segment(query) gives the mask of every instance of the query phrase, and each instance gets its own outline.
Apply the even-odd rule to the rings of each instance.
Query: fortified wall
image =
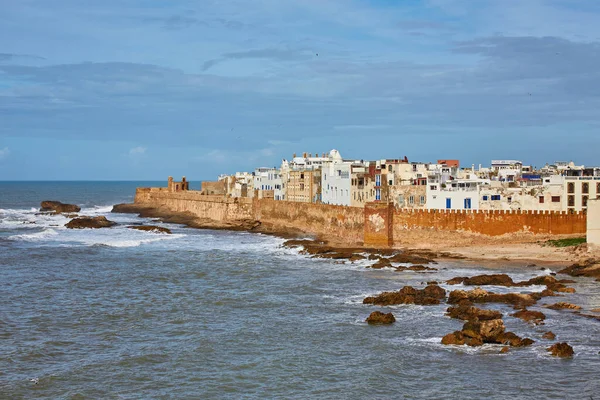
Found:
[[[431,210],[397,209],[392,204],[382,203],[367,203],[364,208],[295,202],[279,201],[267,198],[229,198],[222,196],[206,195],[198,191],[184,191],[174,192],[166,188],[138,188],[136,192],[135,203],[139,205],[165,208],[170,211],[191,213],[199,218],[229,223],[239,221],[259,221],[264,225],[279,230],[299,230],[310,234],[321,235],[330,240],[355,244],[363,243],[368,246],[381,247],[399,245],[404,237],[412,231],[437,232],[466,232],[494,236],[523,232],[534,234],[564,235],[569,234],[586,234],[586,215],[582,213],[573,214],[556,212],[509,211],[451,210]]]

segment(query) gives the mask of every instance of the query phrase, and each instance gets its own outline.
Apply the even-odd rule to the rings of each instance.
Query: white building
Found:
[[[268,168],[262,167],[256,169],[254,173],[254,189],[261,191],[274,191],[274,200],[283,200],[282,184],[282,180],[280,170],[275,168]]]
[[[481,179],[473,176],[471,179],[449,179],[442,181],[442,175],[430,175],[427,186],[427,200],[426,204],[428,209],[450,209],[454,210],[471,209],[475,210],[480,208],[480,197],[479,193],[482,188],[490,185],[489,180]]]
[[[329,154],[329,160],[322,163],[321,188],[322,196],[321,201],[326,204],[350,206],[352,203],[354,192],[352,186],[352,173],[357,171],[365,173],[369,166],[360,161],[343,160],[339,152],[334,149]]]

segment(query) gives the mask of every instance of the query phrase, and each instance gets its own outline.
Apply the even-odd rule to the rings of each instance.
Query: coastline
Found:
[[[408,253],[428,253],[441,260],[459,260],[466,263],[483,261],[487,264],[498,266],[519,266],[526,267],[533,264],[559,268],[587,259],[598,256],[597,252],[589,253],[585,245],[561,248],[543,245],[547,240],[573,237],[578,235],[537,235],[525,233],[492,237],[464,232],[420,231],[414,231],[402,238],[399,244],[387,249],[401,250]],[[206,218],[200,218],[189,212],[177,212],[165,207],[156,207],[134,204],[117,204],[112,208],[112,213],[132,213],[149,218],[155,218],[167,223],[181,224],[191,228],[253,232],[281,237],[287,239],[311,239],[325,246],[341,249],[361,248],[374,250],[361,243],[351,243],[324,237],[292,227],[273,226],[253,220],[239,220],[228,222],[218,221]]]

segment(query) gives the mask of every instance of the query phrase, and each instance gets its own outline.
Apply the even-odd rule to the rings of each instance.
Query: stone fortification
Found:
[[[518,233],[549,235],[586,234],[586,215],[582,213],[571,214],[556,212],[420,210],[398,209],[387,203],[368,203],[364,208],[281,201],[264,198],[227,198],[223,196],[205,195],[198,191],[172,192],[165,188],[141,188],[136,191],[135,205],[158,208],[175,212],[184,212],[200,219],[214,221],[230,225],[237,222],[257,221],[269,232],[299,231],[320,236],[326,240],[379,247],[402,245],[411,234],[427,235],[436,232],[462,232],[485,235],[490,237]]]

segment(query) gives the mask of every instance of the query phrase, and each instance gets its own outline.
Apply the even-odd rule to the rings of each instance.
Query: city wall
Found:
[[[368,246],[383,247],[401,243],[403,238],[412,231],[442,232],[466,232],[492,236],[496,236],[522,232],[534,234],[564,235],[571,234],[586,234],[587,226],[585,213],[571,214],[556,212],[514,211],[485,211],[397,209],[392,204],[378,203],[368,203],[364,208],[281,201],[271,199],[245,198],[227,198],[223,196],[203,195],[197,191],[170,192],[163,188],[141,188],[136,191],[135,204],[165,208],[171,211],[191,213],[199,218],[225,222],[246,221],[250,220],[259,221],[275,231],[295,230],[322,236],[327,239],[341,242],[357,244],[363,243]]]

